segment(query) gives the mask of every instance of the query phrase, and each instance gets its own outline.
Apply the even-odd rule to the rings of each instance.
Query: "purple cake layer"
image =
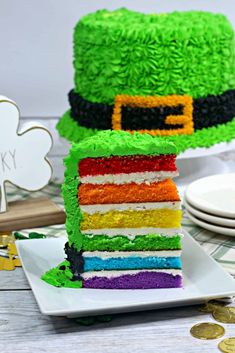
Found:
[[[173,275],[168,273],[160,272],[152,272],[146,271],[144,272],[140,272],[133,275],[128,274],[116,277],[106,278],[108,277],[100,277],[96,276],[88,279],[83,279],[83,287],[86,288],[109,289],[143,289],[166,288],[178,288],[182,287],[182,276],[177,274],[178,275]]]

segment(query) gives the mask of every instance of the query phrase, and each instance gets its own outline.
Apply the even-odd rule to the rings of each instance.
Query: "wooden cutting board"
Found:
[[[0,232],[7,231],[13,231],[31,228],[35,228],[39,227],[65,223],[66,216],[64,211],[56,204],[46,197],[42,197],[38,198],[32,198],[25,200],[12,202],[8,203],[8,212],[0,214]]]

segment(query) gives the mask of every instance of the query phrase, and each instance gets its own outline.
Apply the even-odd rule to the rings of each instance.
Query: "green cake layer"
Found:
[[[235,117],[232,121],[225,124],[221,124],[217,126],[203,129],[195,132],[191,135],[178,135],[166,137],[155,137],[155,139],[173,142],[176,145],[178,152],[183,152],[189,148],[205,147],[208,148],[218,143],[223,142],[229,142],[235,138]],[[60,135],[71,141],[75,142],[79,142],[86,137],[90,137],[97,133],[99,130],[90,129],[79,126],[70,116],[70,112],[68,110],[57,124],[58,132],[59,130]]]
[[[113,104],[116,94],[143,95],[157,95],[186,94],[196,98],[220,94],[229,89],[235,88],[235,66],[234,43],[234,32],[231,25],[224,15],[199,11],[175,12],[164,14],[144,14],[124,9],[120,9],[112,12],[101,10],[83,17],[75,27],[74,36],[74,52],[75,90],[84,98],[92,102]]]
[[[75,249],[80,250],[82,246],[83,235],[79,232],[82,215],[78,204],[78,186],[80,182],[78,172],[78,165],[80,160],[84,158],[93,157],[125,156],[130,155],[145,155],[176,154],[177,150],[174,144],[165,140],[159,140],[147,134],[142,134],[136,133],[132,136],[129,132],[119,131],[105,130],[96,135],[97,136],[85,139],[78,144],[73,144],[68,157],[65,158],[64,162],[66,167],[64,185],[63,183],[62,190],[66,213],[66,228],[69,240],[69,245],[75,244]]]
[[[180,235],[172,237],[166,237],[156,234],[150,234],[146,235],[137,236],[132,240],[131,240],[124,236],[118,236],[110,237],[106,235],[97,235],[93,236],[83,235],[83,251],[143,251],[166,250],[174,250],[181,249],[181,239]]]

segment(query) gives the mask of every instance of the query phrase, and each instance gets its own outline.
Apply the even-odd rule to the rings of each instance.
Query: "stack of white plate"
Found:
[[[189,218],[196,224],[208,230],[225,235],[235,236],[235,174],[225,174],[221,175],[216,175],[199,179],[188,186],[185,192],[184,204]]]

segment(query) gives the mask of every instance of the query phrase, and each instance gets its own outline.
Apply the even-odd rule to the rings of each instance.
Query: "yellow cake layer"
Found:
[[[155,210],[150,210],[138,211],[134,210],[116,211],[110,211],[102,214],[98,213],[90,214],[86,213],[82,213],[83,219],[80,224],[80,228],[82,231],[88,229],[115,228],[134,228],[145,227],[168,228],[180,228],[180,226],[182,215],[182,210],[157,209]]]

